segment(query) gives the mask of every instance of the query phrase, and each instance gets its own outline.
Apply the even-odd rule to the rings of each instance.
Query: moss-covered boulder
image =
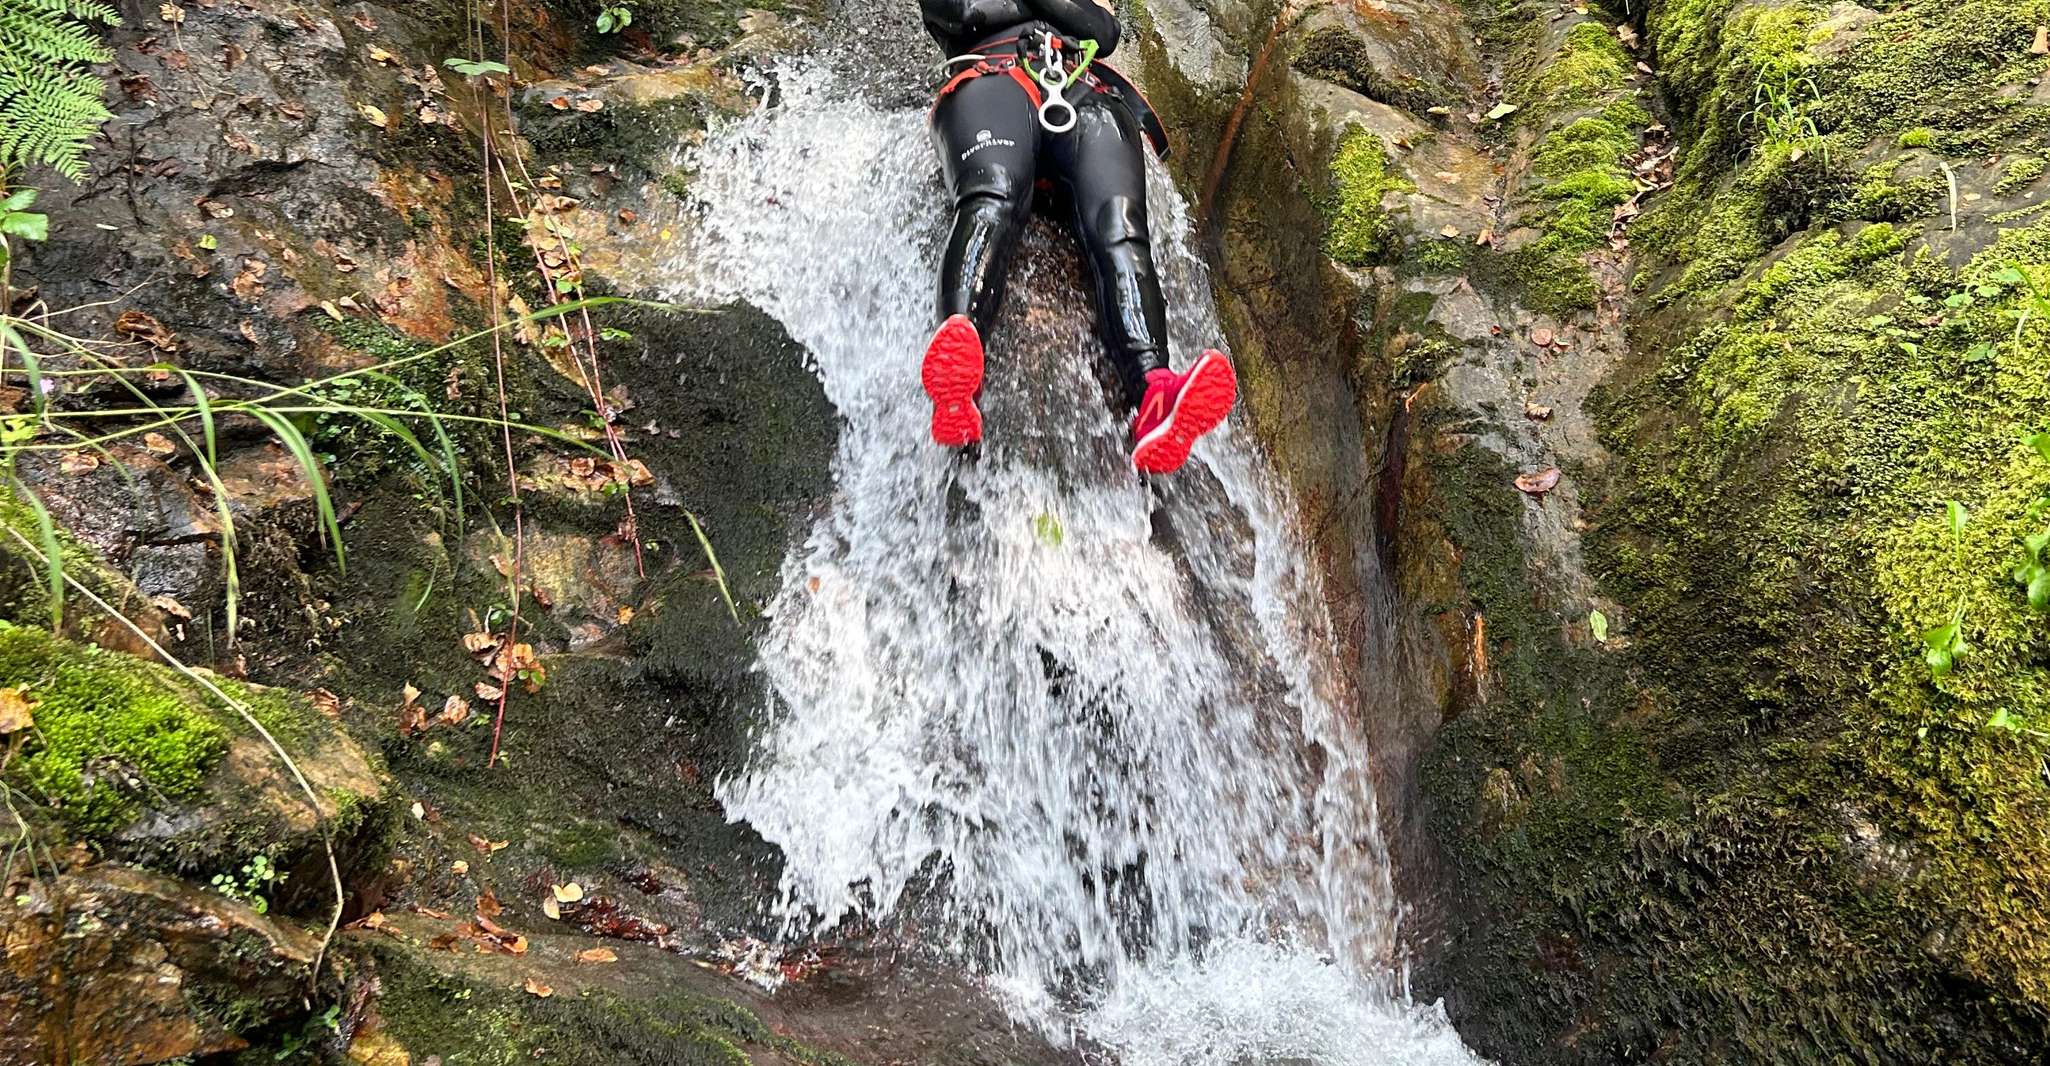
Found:
[[[28,724],[12,732],[4,781],[30,848],[10,875],[37,871],[35,852],[56,853],[81,842],[100,854],[207,879],[223,875],[247,895],[288,893],[291,900],[328,896],[325,853],[328,842],[371,863],[392,807],[389,784],[377,759],[365,752],[303,696],[210,677],[212,689],[163,665],[53,637],[45,630],[0,622],[0,689],[21,705]],[[244,867],[258,857],[285,877],[246,888]],[[314,795],[298,786],[300,774]]]

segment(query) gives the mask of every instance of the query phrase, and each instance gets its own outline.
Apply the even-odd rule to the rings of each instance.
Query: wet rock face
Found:
[[[2047,71],[2035,13],[2003,3],[1866,7],[1672,2],[1629,13],[1522,6],[1483,20],[1473,68],[1428,16],[1405,30],[1402,5],[1335,5],[1315,11],[1286,48],[1296,72],[1242,96],[1206,72],[1218,56],[1253,57],[1270,34],[1271,8],[1150,4],[1149,89],[1197,150],[1184,178],[1217,194],[1205,206],[1250,409],[1303,504],[1331,574],[1358,574],[1365,642],[1399,649],[1361,672],[1399,688],[1377,712],[1393,839],[1413,892],[1450,902],[1422,913],[1419,988],[1443,996],[1469,1042],[1508,1061],[2027,1061],[2046,1042],[2044,909],[2045,846],[2044,741],[2039,678],[2050,634],[2012,573],[2042,523],[2046,467],[2022,437],[2046,430],[2042,340],[2014,333],[2050,259],[2041,208]],[[1962,605],[1972,651],[1932,677],[1923,637]],[[1434,78],[1467,86],[1445,115],[1421,106]],[[1960,534],[1945,527],[1945,498],[1971,511]]]
[[[248,1045],[238,1034],[254,1023],[293,1012],[309,986],[317,942],[310,936],[278,924],[221,895],[149,872],[106,864],[9,889],[9,899],[0,900],[0,1059],[11,1062],[57,1062],[114,1066],[164,1062],[239,1050]]]

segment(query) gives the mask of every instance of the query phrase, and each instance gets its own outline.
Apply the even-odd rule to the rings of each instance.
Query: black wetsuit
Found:
[[[987,338],[1002,303],[1011,256],[1029,216],[1038,178],[1048,177],[1063,187],[1073,205],[1076,227],[1095,273],[1103,337],[1135,405],[1144,391],[1146,371],[1167,366],[1166,312],[1150,244],[1146,200],[1145,139],[1135,92],[1126,85],[1077,84],[1064,94],[1077,110],[1074,128],[1059,134],[1047,132],[1038,121],[1036,100],[1020,78],[986,73],[951,86],[933,110],[933,132],[956,210],[940,273],[938,307],[941,318],[964,313]],[[920,0],[925,26],[949,56],[1015,54],[1018,45],[999,43],[1022,38],[1037,63],[1039,31],[1050,30],[1068,42],[1095,39],[1099,58],[1109,57],[1120,41],[1116,15],[1088,0]]]

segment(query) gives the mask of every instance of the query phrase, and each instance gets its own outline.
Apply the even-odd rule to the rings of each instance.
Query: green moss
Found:
[[[1390,192],[1410,190],[1414,187],[1389,171],[1387,153],[1377,134],[1357,128],[1350,130],[1340,142],[1331,164],[1334,194],[1327,211],[1326,253],[1343,264],[1362,267],[1385,260],[1399,236],[1381,201]]]
[[[2011,194],[2035,183],[2050,167],[2041,155],[2022,155],[2010,159],[2003,168],[2002,174],[1995,186],[1995,192],[2004,195]]]
[[[1650,118],[1634,100],[1626,97],[1611,101],[1598,115],[1583,116],[1546,135],[1535,148],[1531,172],[1539,179],[1535,194],[1544,204],[1536,219],[1542,235],[1516,253],[1512,267],[1530,307],[1561,317],[1593,307],[1598,289],[1579,257],[1606,244],[1614,221],[1614,208],[1634,198],[1638,188],[1626,162],[1639,146],[1639,128]]]
[[[78,831],[93,836],[109,834],[126,825],[152,798],[186,799],[198,794],[204,776],[226,751],[229,733],[154,667],[127,656],[57,639],[45,631],[0,622],[0,685],[20,689],[33,706],[34,728],[23,756],[7,772],[9,782],[56,811]]]
[[[1466,269],[1473,254],[1473,245],[1466,240],[1446,238],[1433,238],[1416,243],[1407,258],[1407,262],[1418,274],[1427,275],[1460,273]]]
[[[1896,139],[1897,146],[1904,149],[1917,148],[1929,148],[1934,145],[1936,133],[1927,127],[1917,127],[1903,132]]]
[[[1908,159],[1902,157],[1880,163],[1866,169],[1853,189],[1840,206],[1827,212],[1825,217],[1897,222],[1923,217],[1936,210],[1945,194],[1946,183],[1940,175],[1928,174],[1905,181],[1898,180],[1898,174]]]
[[[1534,116],[1585,106],[1626,85],[1633,68],[1633,62],[1611,31],[1601,23],[1588,21],[1571,26],[1558,53],[1538,65],[1536,70],[1523,80],[1517,89],[1520,99],[1529,102],[1524,113]]]
[[[1433,85],[1404,71],[1384,72],[1376,68],[1364,42],[1351,31],[1338,27],[1326,27],[1305,35],[1294,59],[1294,66],[1304,73],[1336,84],[1374,100],[1422,115],[1431,107],[1448,103],[1456,95],[1443,86]]]

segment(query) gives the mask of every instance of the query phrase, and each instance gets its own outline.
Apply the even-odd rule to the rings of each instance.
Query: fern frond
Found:
[[[89,140],[111,116],[103,101],[104,80],[89,67],[112,61],[112,55],[91,24],[117,25],[120,16],[102,0],[0,0],[0,175],[36,164],[47,165],[76,181],[85,176],[84,154]]]

